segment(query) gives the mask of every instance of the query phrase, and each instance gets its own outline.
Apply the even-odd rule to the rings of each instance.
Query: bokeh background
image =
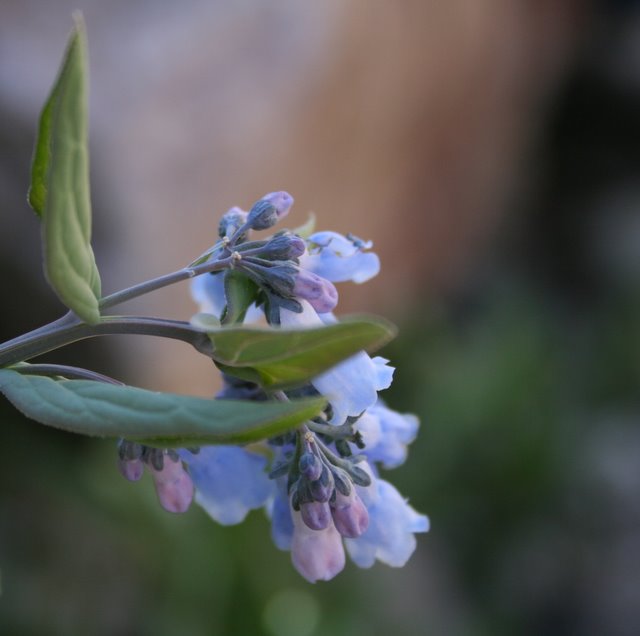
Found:
[[[316,212],[320,226],[373,239],[384,264],[379,278],[363,286],[340,285],[341,310],[379,312],[400,324],[400,337],[383,352],[397,367],[395,384],[384,396],[395,409],[419,413],[424,424],[406,465],[388,475],[417,509],[430,515],[432,526],[405,569],[350,567],[330,584],[307,585],[271,543],[267,519],[258,511],[239,527],[219,528],[199,508],[175,517],[158,508],[150,480],[130,485],[116,473],[114,444],[63,434],[22,419],[5,400],[0,401],[0,633],[16,635],[194,635],[338,636],[395,634],[636,636],[640,631],[640,125],[640,7],[634,1],[522,0],[259,2],[116,0],[2,0],[0,4],[0,333],[4,340],[58,317],[63,310],[41,275],[38,222],[24,201],[36,120],[58,67],[75,8],[84,10],[91,54],[91,147],[95,250],[106,292],[179,268],[212,244],[219,214],[235,203],[245,208],[267,191],[287,188],[296,198],[291,227]],[[48,358],[91,367],[139,386],[209,396],[216,385],[210,363],[182,344],[123,337],[79,343]],[[127,312],[186,319],[194,310],[186,285],[178,285],[128,304]]]

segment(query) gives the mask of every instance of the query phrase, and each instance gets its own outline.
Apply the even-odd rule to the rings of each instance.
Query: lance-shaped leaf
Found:
[[[62,302],[87,323],[96,323],[99,319],[98,299],[101,293],[100,279],[90,242],[91,234],[91,210],[89,180],[86,36],[83,23],[79,16],[75,16],[75,23],[57,79],[41,114],[32,165],[32,176],[29,197],[30,204],[42,220],[42,231],[45,275]]]
[[[12,369],[0,369],[0,390],[14,406],[28,417],[41,423],[71,432],[95,436],[122,437],[164,447],[175,447],[220,444],[241,444],[261,440],[284,432],[319,414],[326,405],[326,400],[319,398],[296,400],[286,402],[257,402],[233,400],[217,400],[155,392],[128,386],[121,386],[88,380],[67,380],[35,375],[24,375]]]
[[[292,329],[254,328],[224,328],[207,332],[214,346],[212,357],[230,373],[237,369],[237,375],[246,379],[258,379],[263,386],[274,389],[292,387],[305,383],[345,359],[362,350],[373,351],[386,343],[395,336],[395,326],[380,317],[349,317],[338,323],[314,328]]]

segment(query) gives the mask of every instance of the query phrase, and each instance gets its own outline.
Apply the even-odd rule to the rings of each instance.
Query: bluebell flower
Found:
[[[344,540],[350,557],[359,567],[366,568],[371,567],[377,559],[390,566],[401,567],[406,563],[416,548],[415,533],[429,531],[429,521],[427,517],[416,512],[390,483],[378,478],[375,483],[376,487],[374,500],[368,505],[369,521],[368,529],[358,538]]]
[[[220,273],[206,274],[201,275],[194,278],[191,283],[191,293],[194,300],[198,305],[200,312],[210,314],[220,318],[226,304],[226,300],[224,290],[224,275],[221,271]]]
[[[196,455],[186,450],[180,451],[182,459],[187,463],[191,477],[196,489],[195,501],[214,519],[225,526],[242,522],[250,510],[262,507],[273,492],[273,483],[268,477],[265,471],[267,461],[265,457],[236,446],[220,446],[202,447]]]
[[[191,293],[192,297],[199,307],[199,312],[207,314],[211,314],[220,319],[226,304],[226,300],[224,288],[224,273],[220,273],[204,274],[194,277],[191,282]],[[263,312],[253,304],[247,310],[245,318],[245,322],[255,322],[264,317]]]
[[[376,403],[378,391],[388,388],[392,380],[393,368],[389,367],[385,359],[378,357],[373,359],[364,352],[359,352],[311,380],[311,382],[316,389],[327,398],[333,408],[332,424],[342,424],[348,416],[357,416]],[[285,309],[280,312],[281,323],[282,327],[310,327],[325,324],[325,322],[307,301],[301,300],[302,312],[298,313]]]
[[[378,257],[375,253],[363,251],[371,247],[371,243],[362,243],[348,238],[335,232],[329,231],[323,231],[312,234],[307,240],[307,254],[302,256],[300,260],[300,266],[332,282],[340,282],[351,281],[357,283],[363,283],[377,275],[380,269],[380,262]]]
[[[294,527],[291,546],[291,553],[293,565],[300,574],[311,583],[321,580],[329,580],[338,574],[345,567],[345,554],[341,536],[332,523],[322,529],[314,530],[308,527],[303,520],[301,512],[293,511],[292,515]]]
[[[406,459],[408,451],[407,447],[416,437],[419,424],[418,418],[412,414],[401,414],[385,406],[383,401],[379,399],[376,403],[367,410],[357,423],[357,430],[361,433],[365,446],[367,458],[371,461],[378,462],[388,469],[394,468],[402,464]]]
[[[292,542],[294,528],[290,505],[289,497],[286,492],[286,479],[279,480],[273,497],[267,502],[266,509],[267,513],[271,520],[271,535],[275,545],[282,550],[290,550]]]

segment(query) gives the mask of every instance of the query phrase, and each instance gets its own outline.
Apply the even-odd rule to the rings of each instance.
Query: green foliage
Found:
[[[378,317],[349,317],[338,323],[310,329],[276,329],[239,327],[223,329],[207,332],[214,346],[213,358],[228,372],[252,381],[256,381],[268,388],[279,389],[301,385],[361,350],[371,351],[380,347],[395,336],[395,328],[390,322]]]
[[[42,220],[42,230],[45,274],[49,282],[65,305],[85,321],[92,324],[99,320],[98,302],[101,292],[100,279],[90,242],[91,232],[91,209],[89,179],[87,83],[87,59],[85,29],[81,19],[77,17],[70,37],[65,56],[55,84],[41,114],[32,166],[32,178],[28,201]]]
[[[122,437],[164,447],[176,447],[212,444],[241,444],[259,440],[281,433],[318,414],[327,402],[320,398],[279,402],[250,402],[230,400],[217,400],[155,392],[128,386],[120,386],[87,380],[68,380],[39,376],[23,375],[13,369],[0,369],[0,391],[25,415],[41,423],[68,431],[87,435]]]
[[[231,324],[242,322],[249,306],[254,302],[258,290],[257,285],[241,272],[232,269],[225,272],[224,277],[224,288],[226,301],[227,303],[223,319],[224,324]]]

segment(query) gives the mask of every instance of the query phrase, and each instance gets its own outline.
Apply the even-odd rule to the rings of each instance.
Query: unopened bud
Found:
[[[368,527],[369,521],[369,515],[367,509],[355,491],[353,491],[349,496],[345,496],[337,491],[335,500],[331,505],[331,512],[334,524],[339,533],[344,537],[350,538],[354,538],[358,537],[364,533]]]
[[[227,211],[221,218],[219,224],[218,231],[220,238],[230,237],[246,223],[248,214],[240,208],[236,206],[234,206]]]
[[[293,198],[286,192],[280,191],[267,194],[254,204],[248,214],[247,221],[251,228],[255,230],[261,230],[270,228],[274,225],[282,218],[287,215],[293,203]]]
[[[184,469],[180,461],[176,462],[167,459],[164,463],[162,470],[152,469],[153,476],[156,490],[159,500],[163,508],[169,512],[176,513],[182,513],[187,511],[193,498],[194,488],[191,478]]]
[[[331,521],[332,517],[328,502],[319,502],[313,501],[315,502],[305,503],[300,506],[300,511],[304,522],[311,530],[321,530],[327,528]]]
[[[308,483],[308,490],[314,501],[321,502],[328,502],[335,488],[334,480],[331,471],[325,466],[323,466],[321,475],[319,479]]]
[[[301,455],[298,466],[301,473],[311,481],[315,481],[319,479],[321,475],[323,467],[321,461],[312,453],[306,452]]]
[[[338,303],[338,293],[334,285],[327,280],[307,270],[301,269],[296,277],[293,292],[295,296],[308,301],[315,310],[319,313],[326,313],[332,311]]]
[[[118,461],[118,468],[121,475],[130,481],[138,481],[142,476],[144,469],[144,463],[139,459],[130,460],[119,458]]]

